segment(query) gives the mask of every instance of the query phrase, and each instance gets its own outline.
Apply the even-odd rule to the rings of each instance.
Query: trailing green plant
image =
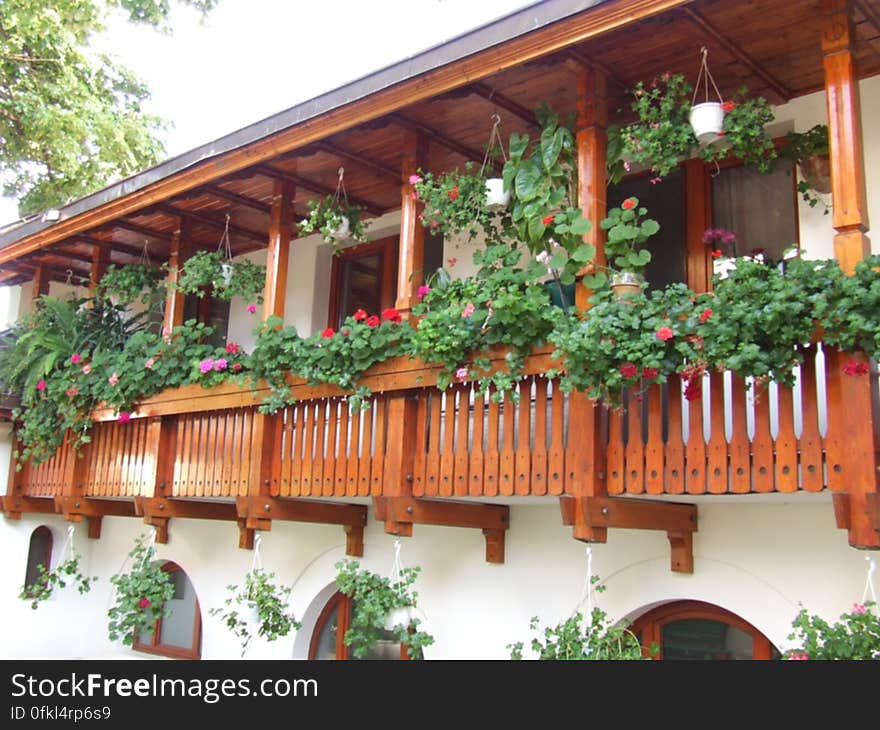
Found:
[[[642,217],[647,214],[647,208],[639,206],[639,198],[631,197],[624,200],[621,205],[610,210],[607,216],[600,223],[600,227],[608,232],[604,250],[612,270],[642,274],[651,259],[651,252],[644,247],[647,240],[658,232],[660,227],[656,220]]]
[[[701,329],[713,314],[703,306],[694,293],[683,284],[674,284],[662,289],[618,298],[607,289],[600,290],[592,297],[592,306],[583,318],[563,320],[550,336],[550,340],[556,347],[552,357],[562,360],[561,389],[582,391],[613,406],[620,405],[624,391],[635,388],[643,390],[652,384],[665,382],[673,373],[682,373],[688,380],[703,372],[705,365],[701,339]]]
[[[521,252],[505,244],[497,243],[477,252],[474,259],[480,267],[476,275],[454,280],[442,268],[421,291],[422,299],[412,312],[421,317],[411,340],[411,355],[429,363],[441,364],[437,386],[443,390],[452,383],[475,380],[482,394],[492,385],[497,399],[507,392],[516,399],[515,385],[521,379],[526,355],[536,346],[546,342],[557,320],[565,315],[558,308],[549,306],[547,288],[537,281],[544,272],[544,266],[535,259],[527,259],[524,267],[519,267]],[[502,367],[493,372],[488,351],[494,346],[505,346],[509,349]]]
[[[774,120],[772,108],[763,97],[748,97],[748,90],[744,87],[737,91],[732,99],[721,104],[725,113],[722,131],[717,142],[700,145],[694,133],[689,120],[692,103],[693,86],[680,74],[663,73],[649,84],[639,81],[632,90],[634,98],[630,108],[638,115],[638,120],[621,128],[620,134],[623,144],[619,156],[630,158],[632,162],[649,166],[657,179],[663,178],[675,169],[681,159],[689,157],[695,148],[700,158],[707,162],[716,161],[735,156],[765,172],[769,171],[777,153],[773,141],[765,131],[765,125]]]
[[[469,241],[481,235],[492,239],[497,233],[504,211],[493,211],[486,206],[486,177],[482,172],[474,172],[475,164],[467,161],[463,170],[457,169],[439,174],[421,171],[409,179],[417,196],[424,206],[420,219],[424,227],[432,231],[438,231],[448,236],[466,233]]]
[[[136,638],[145,633],[152,634],[159,619],[167,615],[166,603],[174,597],[174,584],[170,573],[162,569],[162,562],[157,558],[153,541],[140,534],[128,556],[129,571],[113,575],[109,580],[114,587],[113,599],[114,603],[108,611],[108,635],[111,641],[121,640],[125,645],[132,646]]]
[[[98,284],[98,295],[106,297],[113,297],[117,303],[126,306],[135,302],[148,305],[155,299],[155,294],[159,291],[160,283],[165,278],[165,273],[162,269],[146,264],[129,264],[122,266],[111,265],[110,265]]]
[[[827,124],[817,124],[805,132],[789,132],[780,150],[780,156],[790,160],[798,165],[804,178],[797,182],[797,188],[803,199],[811,207],[822,206],[826,215],[831,207],[819,194],[816,188],[819,184],[816,175],[820,167],[811,167],[811,163],[821,162],[812,158],[824,158],[824,165],[829,166],[828,158],[830,153],[830,144]],[[825,174],[830,173],[830,169],[826,167]],[[820,192],[827,193],[829,189],[824,189]],[[826,176],[825,183],[831,183]]]
[[[528,644],[538,660],[638,660],[649,659],[658,652],[655,646],[649,653],[644,651],[636,635],[629,630],[627,624],[611,622],[606,613],[598,607],[593,607],[589,616],[585,618],[580,611],[552,626],[541,628],[538,616],[531,618],[530,630],[536,634]],[[525,643],[520,641],[508,645],[511,660],[522,660]],[[591,585],[598,583],[598,576],[591,576]],[[595,590],[600,593],[605,587],[597,584]]]
[[[412,613],[417,605],[418,594],[412,587],[420,571],[419,567],[401,568],[398,581],[394,582],[389,578],[360,567],[356,560],[343,560],[336,563],[337,574],[336,583],[341,592],[352,599],[352,613],[349,626],[343,638],[345,645],[349,647],[356,658],[364,658],[378,641],[391,637],[396,641],[407,646],[409,657],[413,659],[423,659],[423,648],[434,643],[433,637],[419,628],[422,621]],[[389,621],[394,622],[396,617],[400,621],[389,626]]]
[[[309,200],[307,204],[309,214],[306,218],[300,221],[297,225],[301,233],[306,234],[319,232],[326,243],[335,244],[342,240],[349,239],[362,242],[367,241],[365,226],[363,219],[364,210],[361,206],[349,204],[335,195],[329,195],[319,200]]]
[[[278,586],[273,581],[275,574],[267,572],[260,568],[254,568],[245,575],[244,585],[240,586],[235,584],[228,585],[227,590],[231,594],[224,602],[225,608],[211,608],[210,613],[215,616],[221,616],[228,629],[240,639],[243,658],[253,637],[252,631],[269,641],[274,641],[281,637],[286,636],[293,630],[299,630],[301,625],[287,609],[289,597],[292,589],[288,586]],[[251,619],[243,612],[256,613],[256,620]]]
[[[877,604],[871,601],[854,604],[850,611],[842,613],[838,621],[830,623],[818,615],[809,613],[802,607],[792,623],[793,632],[786,638],[797,643],[797,647],[787,650],[783,658],[791,660],[880,660],[880,616],[877,612]]]
[[[48,600],[56,589],[63,589],[69,584],[74,585],[80,594],[85,594],[91,590],[91,583],[98,580],[98,576],[88,577],[83,575],[80,569],[81,555],[72,547],[68,558],[49,570],[41,562],[37,567],[38,575],[32,583],[24,586],[18,597],[24,600],[30,601],[32,609],[36,610],[43,601]]]
[[[254,300],[262,302],[266,276],[266,267],[245,259],[233,260],[222,248],[214,251],[198,251],[186,260],[176,282],[170,285],[176,290],[186,294],[194,294],[200,298],[204,297],[210,287],[211,297],[227,301],[237,296],[249,301]]]
[[[829,280],[822,295],[815,300],[816,315],[823,327],[825,344],[847,352],[862,351],[870,357],[876,359],[880,350],[880,264],[880,256],[874,254],[858,262],[852,276],[844,276],[834,260],[826,262]]]

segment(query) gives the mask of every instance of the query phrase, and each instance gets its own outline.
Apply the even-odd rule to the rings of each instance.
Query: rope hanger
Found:
[[[696,104],[697,95],[700,88],[700,83],[702,80],[704,90],[705,102],[709,102],[709,82],[711,82],[719,101],[723,103],[723,98],[708,68],[707,60],[708,54],[708,50],[705,46],[701,46],[701,63],[700,68],[696,82],[694,86],[694,93],[692,99],[692,105]]]
[[[501,155],[505,163],[508,162],[500,132],[501,117],[495,111],[490,117],[493,123],[490,133],[489,138],[484,157],[480,170],[480,174],[483,174],[489,160],[492,149],[496,146],[500,149]]]

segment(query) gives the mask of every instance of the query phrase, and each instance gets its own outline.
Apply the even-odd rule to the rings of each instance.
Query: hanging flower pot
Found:
[[[799,162],[800,171],[805,180],[810,188],[818,193],[827,194],[831,192],[831,180],[830,157],[827,155],[820,155],[816,154],[809,157]]]
[[[221,279],[223,287],[228,287],[232,280],[233,274],[233,265],[230,261],[225,261],[220,264]]]
[[[510,201],[510,192],[504,190],[504,183],[502,178],[488,178],[485,183],[486,189],[486,207],[490,210],[494,211],[506,209]]]
[[[721,102],[703,102],[693,106],[690,112],[689,119],[691,126],[698,141],[702,144],[708,144],[719,141],[722,137],[723,125],[725,113]]]
[[[642,290],[645,280],[643,275],[636,273],[623,271],[625,272],[614,272],[611,276],[611,288],[613,295],[619,299],[638,294]]]
[[[349,236],[350,230],[350,225],[348,217],[343,216],[339,224],[332,233],[333,240],[340,241],[344,240]]]

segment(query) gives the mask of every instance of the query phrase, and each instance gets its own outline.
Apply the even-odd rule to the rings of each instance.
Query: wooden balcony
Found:
[[[454,500],[458,498],[557,497],[638,497],[666,495],[709,495],[833,490],[839,494],[835,506],[840,526],[852,528],[849,512],[867,510],[868,538],[880,527],[875,489],[851,506],[852,485],[865,482],[865,461],[855,439],[865,439],[876,452],[874,432],[852,425],[864,403],[878,404],[874,376],[839,376],[845,355],[828,352],[817,366],[816,348],[809,349],[797,386],[766,389],[753,398],[744,379],[713,373],[698,400],[685,401],[678,380],[627,395],[623,409],[609,410],[578,393],[564,393],[545,373],[557,364],[545,349],[531,355],[516,399],[477,395],[472,384],[458,384],[443,392],[436,389],[436,370],[403,358],[377,366],[363,381],[374,393],[367,411],[353,410],[340,390],[291,381],[297,402],[268,417],[257,412],[262,390],[245,390],[230,384],[207,390],[195,385],[165,392],[142,402],[130,423],[117,423],[109,412],[96,412],[91,442],[77,459],[66,444],[50,461],[18,471],[4,505],[7,513],[18,511],[14,500],[24,498],[24,512],[38,499],[57,498],[65,513],[77,514],[70,500],[162,500],[168,516],[175,516],[172,504],[196,501],[216,503],[210,518],[255,520],[253,499],[277,507],[304,499],[344,501],[356,498]],[[601,447],[592,461],[584,447],[593,438]]]

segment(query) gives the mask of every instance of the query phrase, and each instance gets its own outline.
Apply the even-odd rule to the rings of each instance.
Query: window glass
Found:
[[[345,317],[360,309],[370,313],[377,313],[381,311],[382,296],[383,252],[376,252],[366,256],[348,258],[341,263],[341,297],[337,327],[341,324]]]
[[[39,576],[39,566],[43,565],[47,571],[51,568],[52,534],[47,526],[39,526],[32,533],[30,539],[25,578],[25,586],[31,586],[37,583]]]
[[[200,658],[201,630],[200,610],[194,587],[185,572],[173,563],[167,563],[163,569],[169,572],[174,586],[174,594],[166,605],[165,615],[158,621],[154,633],[144,632],[138,636],[134,646],[136,650],[178,658],[195,659]]]

